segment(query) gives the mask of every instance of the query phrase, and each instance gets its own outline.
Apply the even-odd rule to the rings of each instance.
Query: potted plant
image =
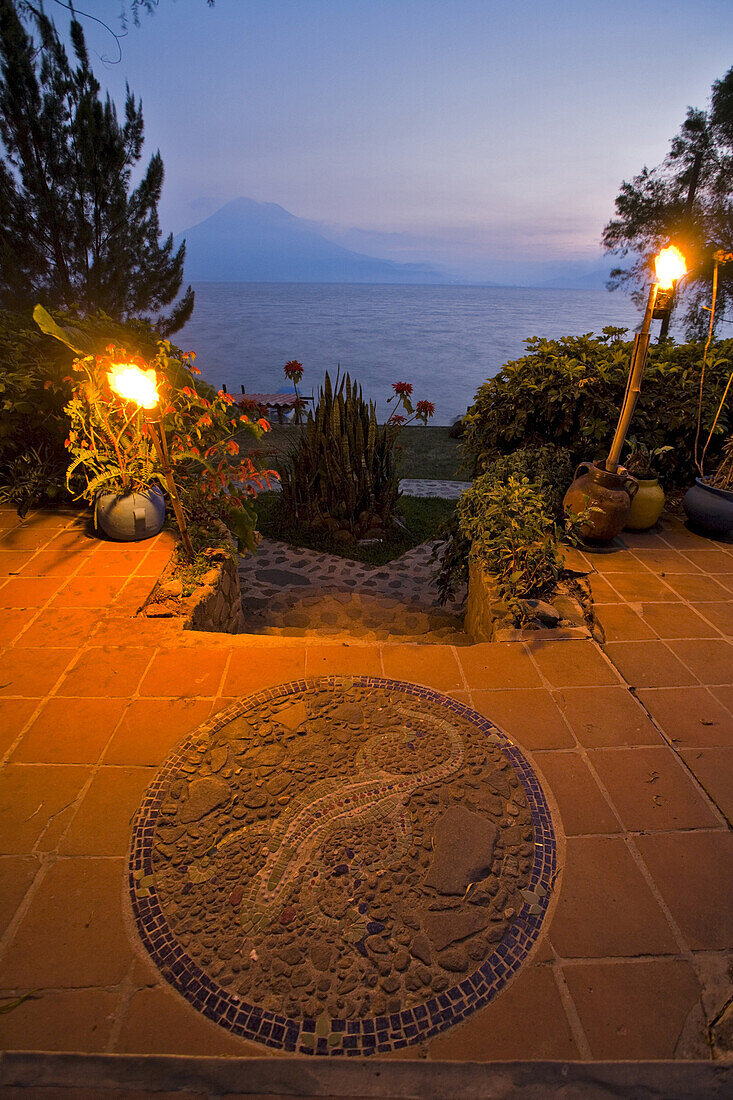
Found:
[[[697,478],[696,483],[685,495],[683,504],[691,524],[708,534],[715,536],[733,536],[733,435],[731,435],[723,447],[721,460],[714,474],[708,478]]]
[[[664,507],[665,495],[655,470],[655,461],[663,454],[673,449],[668,445],[651,449],[631,436],[628,441],[631,450],[624,462],[625,469],[638,481],[638,489],[632,498],[630,511],[624,529],[641,531],[651,528],[658,520]]]
[[[124,542],[149,538],[161,531],[165,517],[165,504],[160,485],[163,481],[152,439],[140,405],[126,400],[112,385],[115,375],[127,365],[143,365],[124,350],[110,345],[103,356],[88,356],[75,360],[73,367],[76,377],[72,385],[72,397],[65,410],[71,424],[66,446],[72,459],[67,471],[66,481],[69,488],[76,482],[76,496],[88,501],[94,507],[94,525],[110,537]]]
[[[720,423],[733,379],[733,371],[729,375],[701,452],[699,448],[703,415],[703,396],[709,351],[714,332],[715,314],[719,265],[733,261],[733,254],[719,250],[713,254],[713,274],[708,336],[704,350],[699,391],[697,429],[695,441],[695,462],[700,476],[695,479],[695,485],[687,491],[683,500],[683,506],[691,524],[704,533],[714,536],[733,534],[733,499],[731,437],[723,448],[723,456],[713,477],[706,477],[704,471],[706,454],[714,435],[724,431],[724,425]]]

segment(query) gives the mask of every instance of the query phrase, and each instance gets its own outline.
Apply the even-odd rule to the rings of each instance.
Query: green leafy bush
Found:
[[[24,518],[29,509],[39,504],[54,501],[65,495],[64,481],[65,475],[65,463],[58,454],[51,453],[42,444],[40,448],[29,447],[27,451],[9,459],[0,469],[0,503],[14,505],[20,517]]]
[[[363,400],[361,388],[347,374],[333,385],[327,372],[315,411],[309,410],[306,422],[294,448],[281,464],[282,491],[281,506],[285,513],[317,529],[327,529],[348,542],[371,533],[384,535],[391,528],[399,489],[394,448],[397,428],[389,425],[378,426],[374,403]]]
[[[17,504],[24,511],[45,499],[64,493],[65,450],[63,442],[68,430],[63,408],[70,397],[69,373],[71,357],[51,339],[40,332],[32,322],[17,314],[0,310],[0,489],[3,501]]]
[[[485,471],[460,498],[455,516],[440,530],[445,542],[437,554],[441,564],[436,577],[441,603],[452,597],[459,586],[467,584],[471,547],[478,558],[492,572],[497,568],[507,579],[504,588],[506,596],[521,592],[524,599],[534,591],[541,575],[554,576],[557,562],[556,542],[567,530],[562,505],[564,493],[572,478],[573,467],[570,454],[566,449],[546,445],[521,448],[510,454],[499,456],[488,462]],[[513,512],[521,506],[527,509],[526,518]],[[528,548],[520,565],[522,544]],[[500,564],[512,561],[516,563],[509,569]],[[518,571],[515,580],[509,579]]]
[[[471,545],[470,558],[493,576],[500,597],[517,618],[521,618],[519,600],[543,596],[554,587],[562,569],[562,558],[557,547],[565,532],[565,525],[557,523],[541,482],[510,475],[507,480],[497,479],[490,473],[480,476],[460,499],[457,507],[459,532]]]
[[[522,447],[550,442],[569,450],[573,462],[607,456],[624,394],[633,343],[611,339],[608,333],[598,339],[589,334],[557,340],[528,339],[526,356],[505,364],[500,372],[481,386],[464,419],[466,427],[463,449],[475,474],[480,474],[494,458]],[[670,341],[651,346],[640,397],[632,421],[633,434],[652,451],[669,445],[671,449],[659,455],[659,475],[667,489],[689,485],[695,476],[693,456],[703,345],[696,343],[677,345]],[[702,428],[711,423],[733,363],[733,339],[711,345],[703,397]],[[720,418],[716,439],[718,451],[731,426],[731,414],[728,408]]]

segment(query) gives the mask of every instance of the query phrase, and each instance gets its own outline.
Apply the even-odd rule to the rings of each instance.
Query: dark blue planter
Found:
[[[688,490],[683,501],[683,506],[691,525],[708,534],[715,536],[733,536],[733,492],[712,487],[698,477],[694,486]]]
[[[165,517],[165,505],[162,493],[157,486],[153,485],[143,492],[120,495],[110,492],[99,493],[95,503],[95,523],[109,538],[120,541],[139,541],[152,537],[161,531]]]

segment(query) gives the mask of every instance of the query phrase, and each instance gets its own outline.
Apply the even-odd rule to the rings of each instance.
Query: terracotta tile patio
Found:
[[[164,565],[173,543],[168,533],[129,549],[96,540],[77,512],[62,509],[34,514],[21,524],[10,510],[0,511],[0,957],[0,997],[31,996],[0,1019],[0,1043],[5,1049],[270,1056],[273,1052],[218,1029],[181,999],[146,961],[123,904],[124,868],[133,814],[159,765],[189,731],[237,697],[302,676],[366,674],[402,678],[449,693],[489,717],[522,748],[544,781],[561,841],[558,904],[536,951],[511,984],[464,1024],[400,1056],[469,1061],[710,1058],[703,1020],[715,1018],[733,992],[727,973],[733,959],[733,546],[707,542],[670,516],[651,534],[631,536],[610,549],[573,556],[577,567],[591,570],[597,615],[608,642],[546,639],[465,647],[366,646],[183,632],[174,621],[138,621],[133,614]]]

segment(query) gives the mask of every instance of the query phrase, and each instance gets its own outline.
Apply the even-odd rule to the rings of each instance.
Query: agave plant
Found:
[[[333,384],[327,372],[315,410],[310,410],[297,443],[282,465],[282,506],[300,521],[342,532],[347,537],[360,538],[370,531],[387,530],[391,526],[399,489],[394,450],[395,428],[389,425],[378,426],[374,402],[365,402],[360,385],[352,382],[348,373]]]

